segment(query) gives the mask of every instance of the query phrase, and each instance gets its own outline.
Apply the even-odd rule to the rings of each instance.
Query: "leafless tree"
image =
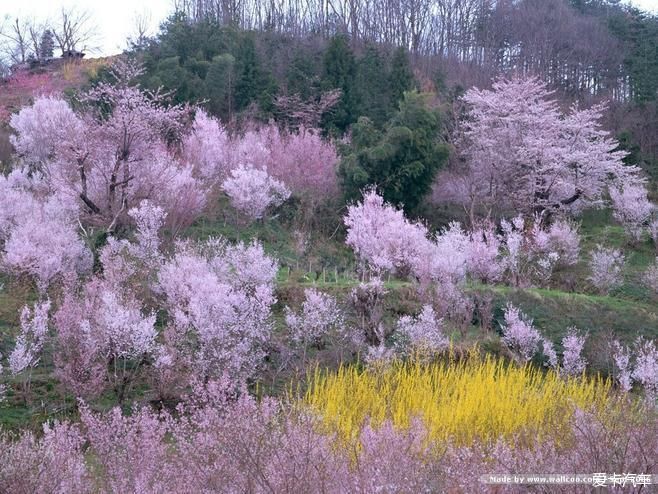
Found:
[[[59,18],[53,22],[53,33],[59,48],[63,55],[69,52],[75,52],[96,49],[91,45],[96,39],[96,33],[97,29],[93,26],[91,16],[89,12],[71,8],[69,9],[62,9]]]
[[[133,22],[133,29],[132,33],[128,38],[128,47],[132,49],[137,49],[137,50],[145,48],[151,35],[152,16],[150,11],[146,9],[135,14]]]
[[[12,21],[5,17],[3,24],[0,28],[1,49],[3,58],[7,59],[10,63],[17,64],[25,63],[30,55],[30,50],[29,25],[26,21],[17,18]]]

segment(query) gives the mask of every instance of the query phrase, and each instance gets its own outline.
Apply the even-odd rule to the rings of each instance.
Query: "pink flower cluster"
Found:
[[[591,272],[588,279],[599,292],[606,294],[623,283],[623,270],[625,263],[625,256],[617,249],[606,248],[598,244],[596,248],[591,254],[589,265]]]
[[[327,336],[332,335],[337,336],[344,331],[345,321],[341,310],[337,303],[336,299],[315,289],[306,289],[304,293],[305,297],[300,313],[296,313],[288,307],[285,308],[285,321],[291,333],[291,337],[294,342],[319,346],[324,343]]]
[[[642,184],[626,184],[628,185],[617,187],[611,187],[609,191],[612,202],[614,218],[623,225],[627,235],[635,242],[640,241],[645,230],[645,226],[651,217],[655,207],[648,200],[646,187]]]
[[[241,135],[230,136],[220,122],[209,116],[202,110],[197,110],[191,132],[183,138],[182,156],[208,183],[222,183],[233,169],[250,164],[259,169],[265,169],[277,180],[283,183],[297,196],[308,202],[314,203],[321,199],[335,196],[338,190],[336,170],[339,158],[333,144],[322,139],[316,129],[301,128],[295,133],[284,133],[272,122],[255,130],[249,130]]]
[[[448,346],[449,342],[448,338],[443,334],[442,327],[442,320],[438,318],[433,308],[429,305],[425,305],[418,316],[414,317],[410,316],[403,316],[397,322],[395,331],[396,345],[398,351],[404,355],[412,355],[416,352],[423,354],[434,354],[442,351]]]
[[[532,358],[537,351],[542,338],[538,331],[532,326],[532,320],[528,318],[517,308],[508,303],[505,310],[504,315],[505,322],[502,328],[503,334],[503,341],[510,349],[516,358],[522,362],[526,362],[532,359]]]
[[[205,207],[206,189],[190,168],[177,160],[172,145],[182,137],[188,111],[186,107],[168,105],[165,95],[141,90],[133,81],[142,71],[132,63],[117,61],[112,68],[113,83],[102,82],[85,94],[79,100],[81,110],[76,113],[64,100],[54,97],[38,97],[32,106],[24,108],[12,118],[11,124],[16,132],[13,142],[22,160],[22,165],[40,173],[48,190],[67,197],[79,206],[85,223],[100,225],[112,231],[120,224],[128,221],[127,212],[143,199],[148,199],[165,210],[171,227],[178,228],[189,224]],[[108,111],[101,115],[98,110],[101,106]]]

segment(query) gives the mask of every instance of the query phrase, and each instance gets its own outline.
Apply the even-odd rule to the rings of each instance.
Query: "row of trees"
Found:
[[[500,71],[514,70],[521,74],[539,75],[552,85],[559,86],[575,93],[608,93],[619,99],[656,99],[656,69],[651,67],[657,41],[656,18],[612,0],[525,0],[518,2],[499,0],[417,0],[401,2],[388,0],[291,1],[281,2],[178,0],[175,5],[192,23],[207,22],[244,29],[275,32],[298,38],[308,36],[330,37],[336,34],[348,34],[354,45],[369,42],[406,47],[417,60],[424,58],[425,67],[457,69],[454,64],[479,66],[488,77]],[[432,61],[439,56],[440,62]]]
[[[359,55],[355,54],[347,37],[338,36],[326,43],[321,40],[305,42],[256,33],[223,28],[207,22],[192,24],[179,13],[164,24],[158,40],[140,51],[139,56],[144,60],[146,72],[143,82],[152,89],[161,86],[175,91],[178,102],[206,100],[207,111],[227,122],[232,122],[240,113],[253,118],[254,114],[262,119],[276,118],[285,123],[300,124],[292,114],[304,105],[311,105],[321,125],[325,131],[342,134],[360,116],[367,116],[381,126],[393,113],[404,91],[412,89],[416,84],[406,50],[389,51],[372,45]],[[306,120],[305,125],[317,126]]]

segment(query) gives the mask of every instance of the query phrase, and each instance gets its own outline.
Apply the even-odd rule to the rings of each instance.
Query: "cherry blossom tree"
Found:
[[[93,279],[85,285],[81,295],[67,294],[55,316],[55,324],[57,340],[55,357],[56,373],[61,381],[79,397],[96,396],[109,384],[121,403],[150,354],[155,355],[157,348],[156,341],[155,314],[144,315],[140,304],[129,291],[119,293],[99,279]]]
[[[301,307],[301,311],[297,313],[288,307],[285,308],[285,321],[291,333],[292,340],[297,343],[301,343],[305,346],[309,344],[321,348],[326,342],[326,338],[331,334],[336,336],[343,331],[345,322],[342,312],[338,306],[336,299],[315,289],[306,289],[304,293],[305,299]]]
[[[654,261],[644,272],[641,279],[642,283],[650,290],[653,295],[658,295],[658,257]]]
[[[612,342],[613,358],[616,369],[616,379],[622,390],[627,392],[631,390],[634,382],[642,386],[646,398],[649,403],[654,404],[658,394],[658,350],[654,341],[643,337],[638,337],[635,341],[632,350],[626,346],[621,344],[616,340]]]
[[[606,294],[623,283],[623,270],[625,262],[625,258],[620,250],[607,248],[597,244],[597,248],[591,254],[589,265],[591,273],[587,278],[597,290],[604,294]]]
[[[412,355],[415,353],[422,355],[431,355],[440,352],[446,348],[449,342],[447,337],[443,334],[442,327],[442,320],[438,318],[433,308],[429,305],[425,305],[418,316],[414,317],[410,316],[403,316],[397,322],[395,332],[397,350],[404,355]]]
[[[473,216],[478,209],[489,211],[510,208],[527,216],[544,211],[550,212],[563,211],[577,212],[588,206],[602,203],[608,184],[627,186],[642,183],[638,167],[625,165],[622,160],[628,154],[618,150],[618,143],[598,125],[605,107],[600,105],[587,109],[573,107],[569,113],[563,114],[552,94],[537,78],[514,78],[508,80],[500,78],[494,81],[491,90],[472,88],[465,93],[464,100],[470,109],[463,123],[463,137],[460,145],[462,154],[466,160],[466,168],[456,175],[463,184],[459,189],[465,192],[462,201]]]
[[[41,352],[48,333],[48,313],[51,305],[49,300],[44,302],[35,304],[32,311],[28,306],[24,306],[20,316],[20,322],[21,330],[16,340],[14,348],[9,357],[9,367],[11,372],[14,376],[28,369],[28,375],[24,381],[24,391],[26,395],[30,392],[31,376],[32,369],[37,366],[41,356]]]
[[[656,398],[658,398],[658,350],[654,341],[641,337],[636,340],[635,349],[636,359],[632,376],[635,381],[642,385],[645,392],[646,399],[651,403],[655,403]]]
[[[222,180],[233,166],[232,157],[232,143],[227,131],[218,120],[210,116],[202,109],[198,108],[195,113],[195,117],[190,132],[184,136],[181,147],[183,160],[193,166],[196,175],[209,183],[216,183]]]
[[[222,188],[229,197],[233,207],[246,215],[249,219],[254,220],[262,218],[267,210],[281,205],[290,196],[290,192],[283,183],[271,177],[266,171],[250,166],[240,166],[231,171],[230,175],[222,184]]]
[[[66,102],[59,97],[51,96],[44,96],[36,99],[33,105],[22,109],[11,117],[9,124],[17,132],[10,139],[19,156],[26,160],[28,164],[34,167],[40,167],[56,156],[58,148],[68,140],[75,140],[77,135],[85,131],[84,121],[77,116]]]
[[[416,223],[410,223],[404,216],[403,212],[384,202],[383,198],[373,189],[363,193],[363,202],[349,206],[344,221],[348,229],[346,242],[363,262],[376,273],[392,272],[404,275],[409,274],[412,269],[412,264],[419,255],[422,247],[427,250],[427,230],[423,225]]]
[[[27,370],[27,374],[21,382],[23,394],[23,399],[27,402],[30,396],[32,371],[37,365],[40,359],[42,348],[47,336],[48,328],[48,312],[51,302],[47,301],[41,304],[35,304],[33,313],[26,305],[21,312],[20,320],[21,330],[18,336],[13,350],[9,356],[9,368],[13,376],[15,376]]]
[[[547,227],[543,226],[539,217],[535,216],[531,224],[527,225],[522,216],[518,215],[511,220],[501,220],[501,228],[502,262],[512,283],[517,286],[536,284],[547,284],[556,268],[572,266],[578,262],[580,247],[580,239],[576,225],[565,220],[558,220],[552,223]]]
[[[623,225],[626,233],[633,242],[638,242],[642,237],[645,230],[645,226],[651,217],[654,207],[648,200],[646,186],[639,184],[631,184],[624,187],[610,187],[610,195],[612,202],[614,218]]]
[[[78,211],[76,206],[66,196],[56,195],[45,195],[37,190],[41,185],[29,179],[19,172],[11,174],[8,178],[0,177],[0,205],[4,209],[0,213],[0,268],[13,274],[26,275],[35,280],[40,291],[44,293],[50,284],[59,279],[69,284],[75,281],[79,275],[87,273],[91,270],[92,258],[90,251],[78,235],[76,222]]]
[[[196,175],[211,184],[221,184],[235,168],[252,165],[267,170],[268,174],[286,185],[294,195],[303,200],[305,207],[313,208],[319,201],[335,196],[338,191],[336,170],[339,157],[333,144],[322,139],[319,130],[302,126],[295,132],[285,133],[273,122],[248,131],[243,134],[229,135],[221,123],[201,110],[197,110],[191,131],[182,140],[182,155],[184,160],[193,165]]]
[[[503,341],[513,353],[515,357],[521,362],[528,362],[534,355],[537,351],[542,338],[539,333],[532,325],[532,320],[527,318],[518,308],[508,303],[505,309],[504,316],[504,325],[502,326],[503,336]]]
[[[187,352],[198,376],[218,377],[225,373],[233,380],[240,381],[253,375],[265,354],[265,346],[272,332],[271,307],[275,301],[273,285],[277,270],[277,263],[266,256],[259,244],[229,246],[223,241],[212,239],[206,243],[197,245],[181,244],[173,257],[165,262],[158,275],[158,290],[165,296],[170,336],[159,361],[160,365],[166,367],[175,363],[174,357],[181,352]],[[197,344],[190,344],[190,340],[196,340]]]
[[[586,360],[583,358],[582,353],[586,339],[586,335],[580,334],[576,328],[570,328],[562,340],[563,353],[562,370],[565,374],[573,376],[581,374],[584,370],[587,364]]]
[[[86,224],[101,225],[111,233],[119,225],[130,220],[126,212],[144,199],[149,199],[166,210],[169,222],[179,219],[176,228],[189,224],[205,207],[205,187],[195,176],[191,167],[178,162],[174,155],[174,145],[182,138],[189,112],[187,107],[168,104],[168,96],[160,92],[143,91],[134,81],[143,72],[140,67],[131,62],[116,61],[111,68],[111,82],[102,82],[78,98],[80,110],[76,115],[64,101],[53,98],[39,98],[32,107],[23,108],[12,120],[17,134],[14,141],[26,165],[36,162],[50,191],[69,197],[78,202]],[[52,111],[52,117],[43,116],[44,110]]]
[[[491,225],[486,225],[474,229],[469,235],[469,243],[467,248],[466,269],[470,277],[484,283],[493,283],[499,280],[502,276],[504,269],[504,264],[502,261],[500,237],[496,233]]]

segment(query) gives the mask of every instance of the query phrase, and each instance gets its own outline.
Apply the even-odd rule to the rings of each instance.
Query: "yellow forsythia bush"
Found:
[[[463,361],[428,364],[396,362],[381,368],[361,370],[353,366],[342,367],[336,372],[317,370],[310,377],[310,385],[301,403],[319,413],[327,430],[337,432],[345,440],[353,439],[367,420],[376,427],[389,418],[396,427],[406,428],[415,417],[422,420],[429,434],[429,439],[442,441],[450,439],[453,443],[466,445],[476,441],[494,440],[500,437],[517,440],[525,434],[543,437],[551,435],[557,439],[567,431],[574,407],[601,412],[611,398],[610,381],[597,378],[578,377],[566,379],[553,371],[545,371],[531,365],[518,366],[490,357],[471,357]]]

